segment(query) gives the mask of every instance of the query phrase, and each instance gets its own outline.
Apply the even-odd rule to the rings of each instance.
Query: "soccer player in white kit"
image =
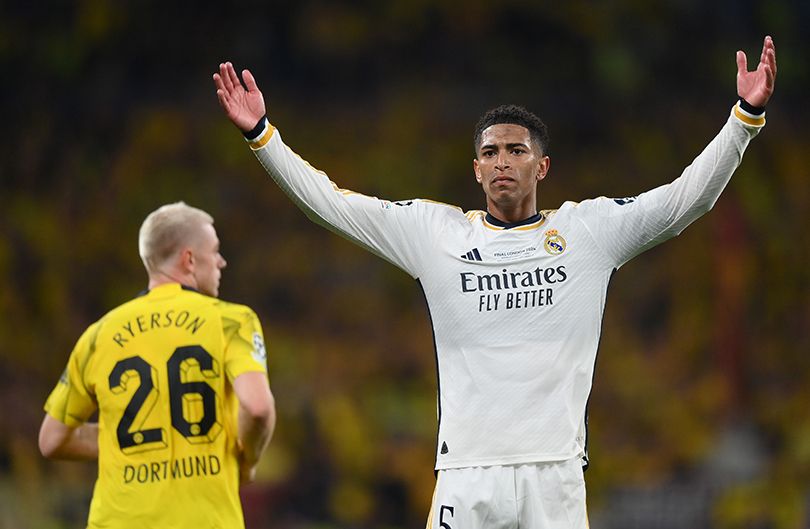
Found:
[[[583,471],[588,462],[586,418],[608,281],[615,270],[634,256],[674,236],[712,207],[739,163],[746,146],[765,124],[764,108],[773,91],[776,69],[775,49],[771,38],[766,36],[757,70],[749,73],[744,52],[737,52],[737,85],[739,100],[719,133],[676,180],[632,198],[564,202],[557,210],[537,211],[537,185],[550,171],[545,124],[519,106],[501,106],[485,114],[476,126],[474,172],[486,196],[486,211],[463,211],[453,206],[422,199],[389,202],[340,188],[288,148],[265,116],[264,98],[249,70],[243,70],[244,88],[231,63],[223,63],[214,78],[219,101],[231,121],[242,130],[252,150],[271,177],[311,219],[395,264],[417,280],[426,298],[433,329],[438,371],[438,440],[436,450],[437,483],[427,525],[428,529],[527,528],[581,529],[588,526]]]

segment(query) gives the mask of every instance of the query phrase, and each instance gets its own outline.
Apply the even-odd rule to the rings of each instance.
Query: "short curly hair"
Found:
[[[533,113],[521,106],[515,105],[501,105],[486,112],[478,121],[475,127],[474,136],[474,151],[477,157],[483,131],[487,128],[496,124],[516,124],[524,127],[529,131],[531,139],[539,148],[541,154],[548,155],[549,143],[549,137],[547,128],[543,121]]]

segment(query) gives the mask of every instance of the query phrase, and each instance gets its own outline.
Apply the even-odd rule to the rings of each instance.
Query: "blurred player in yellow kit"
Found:
[[[217,300],[221,271],[226,266],[210,214],[180,202],[163,206],[146,217],[139,234],[139,251],[149,276],[148,291],[111,311],[84,332],[71,354],[65,372],[47,400],[39,438],[40,449],[45,457],[63,459],[98,459],[98,476],[90,508],[88,527],[191,528],[224,528],[245,527],[239,496],[239,483],[253,480],[257,464],[272,435],[275,423],[274,399],[269,388],[263,335],[257,315],[248,307]],[[98,411],[98,423],[87,422]]]

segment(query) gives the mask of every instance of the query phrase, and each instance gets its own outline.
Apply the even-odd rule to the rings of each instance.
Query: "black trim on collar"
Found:
[[[180,284],[181,289],[183,290],[190,291],[198,293],[200,293],[200,291],[192,287],[186,285]],[[150,291],[151,290],[147,288],[139,292],[136,296],[137,297],[141,297],[147,295]]]
[[[530,224],[537,222],[543,218],[542,213],[537,213],[523,220],[516,222],[512,223],[508,223],[500,220],[495,217],[488,212],[486,214],[485,220],[489,223],[493,225],[498,226],[504,229],[509,229]]]

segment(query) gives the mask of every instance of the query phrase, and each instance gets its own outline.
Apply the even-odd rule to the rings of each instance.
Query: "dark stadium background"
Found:
[[[800,529],[810,527],[810,218],[809,151],[810,3],[789,1],[543,2],[459,0],[440,2],[244,2],[228,7],[208,3],[71,1],[0,4],[0,184],[0,275],[0,529],[83,527],[96,468],[92,464],[47,462],[38,453],[36,439],[44,402],[83,328],[146,286],[136,242],[139,223],[156,206],[181,199],[213,213],[228,263],[220,294],[254,307],[263,321],[279,415],[278,431],[254,484],[243,495],[248,528],[302,529],[422,527],[432,495],[436,388],[431,333],[421,294],[409,276],[311,223],[276,189],[218,107],[210,76],[223,59],[253,70],[267,99],[271,118],[292,148],[342,186],[391,199],[426,197],[480,210],[485,201],[472,176],[472,128],[480,112],[511,101],[537,111],[551,128],[552,172],[539,188],[542,209],[600,195],[627,197],[674,179],[722,126],[735,99],[735,51],[742,47],[755,65],[765,33],[775,38],[780,72],[765,127],[714,210],[681,236],[627,264],[615,277],[610,288],[590,413],[591,468],[586,475],[593,529],[712,528]]]

